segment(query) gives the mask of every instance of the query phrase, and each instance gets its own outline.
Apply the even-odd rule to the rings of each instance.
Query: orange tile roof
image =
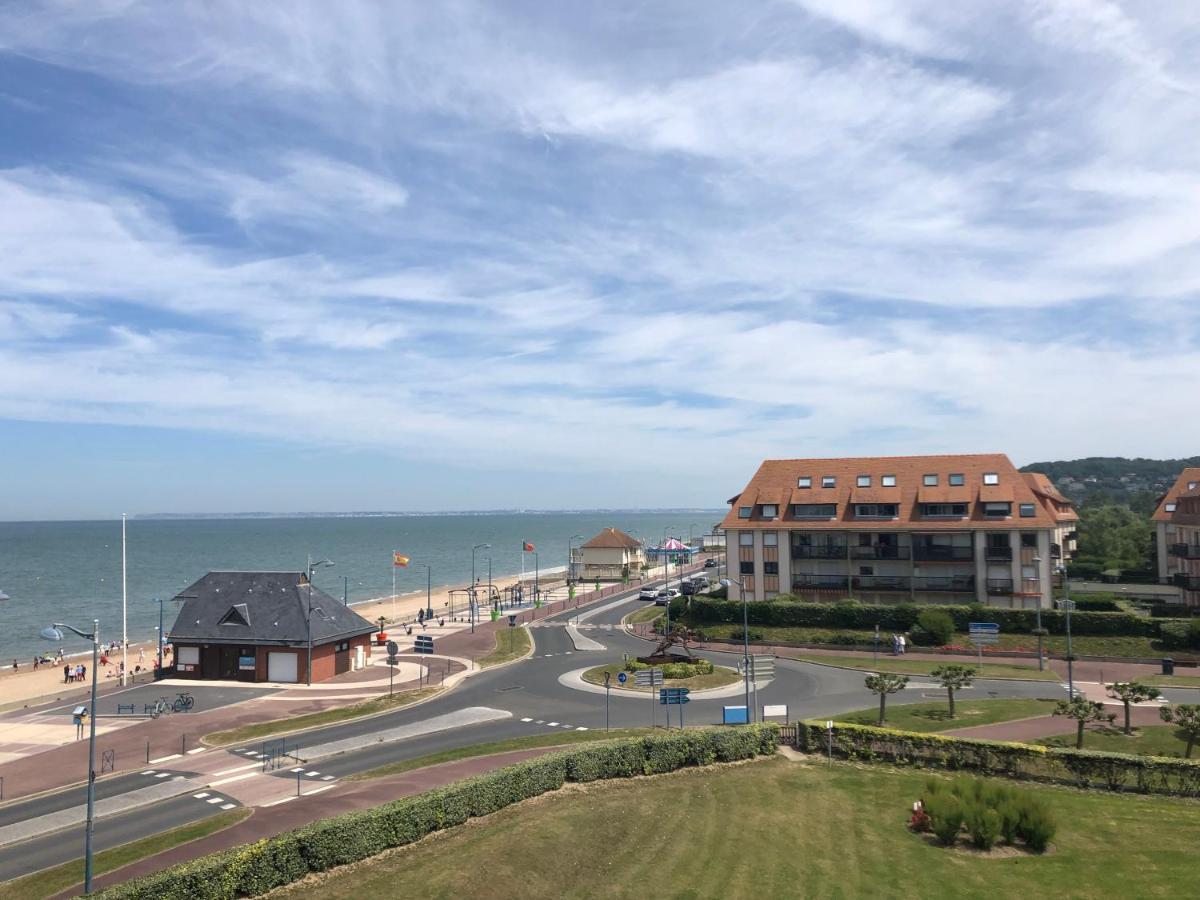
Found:
[[[1039,473],[1022,473],[1023,477],[1044,505],[1059,524],[1077,522],[1080,518],[1074,507],[1074,503],[1057,489],[1046,475]]]
[[[729,529],[797,527],[808,530],[864,529],[874,531],[896,530],[951,531],[967,528],[1029,529],[1054,527],[1055,517],[1005,454],[764,460],[721,525]],[[917,502],[969,502],[969,516],[964,519],[923,519],[918,515]],[[789,503],[837,503],[837,516],[830,520],[793,519],[789,514]],[[855,519],[851,506],[863,502],[897,502],[900,515],[895,519]],[[1013,502],[1012,517],[1003,519],[984,518],[980,496],[986,490],[988,495]],[[778,504],[780,514],[775,520],[738,518],[739,507]],[[946,488],[946,500],[922,483],[926,474],[938,474],[940,485],[946,485],[950,474],[963,474],[965,485]],[[1034,504],[1035,516],[1022,519],[1018,512],[1021,503]],[[897,487],[879,488],[881,475],[896,475]],[[822,476],[836,476],[838,486],[828,489],[819,488]],[[858,475],[871,475],[872,488],[856,488]],[[984,473],[997,473],[998,485],[983,485]],[[811,477],[813,488],[798,488],[799,477]],[[876,497],[885,491],[887,500],[863,500],[864,496]]]
[[[638,540],[615,528],[609,527],[604,529],[594,537],[581,545],[581,549],[634,549],[642,546]]]
[[[1176,503],[1180,496],[1189,493],[1192,489],[1188,486],[1193,483],[1197,485],[1196,489],[1200,489],[1200,467],[1191,467],[1184,469],[1167,493],[1161,497],[1152,518],[1154,521],[1169,522],[1174,521],[1172,512],[1168,512],[1165,507],[1169,503]]]

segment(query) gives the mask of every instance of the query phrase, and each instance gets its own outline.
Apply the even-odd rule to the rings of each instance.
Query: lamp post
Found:
[[[568,587],[572,583],[573,557],[572,544],[574,540],[583,540],[583,535],[573,535],[568,540],[568,557],[567,580]]]
[[[742,597],[743,607],[743,635],[744,653],[743,666],[745,697],[745,703],[747,711],[747,721],[751,721],[750,691],[749,672],[750,668],[749,661],[748,630],[748,608],[746,592],[741,580],[728,577],[718,582],[727,589],[732,584],[737,584]]]
[[[1044,670],[1043,642],[1043,635],[1041,613],[1042,604],[1040,593],[1039,595],[1036,610],[1036,625],[1035,630],[1037,637],[1037,644],[1038,666],[1039,671]],[[1036,567],[1038,575],[1040,588],[1041,565],[1042,559],[1038,556],[1034,556],[1032,562]]]
[[[99,629],[98,620],[93,620],[93,629],[90,634],[65,624],[56,623],[42,630],[39,635],[45,640],[57,642],[62,640],[64,628],[93,643],[92,677],[89,722],[90,729],[87,794],[87,806],[85,832],[85,865],[84,894],[90,894],[92,890],[94,813],[95,799],[95,748],[96,726],[97,677],[99,651]]]
[[[1069,586],[1066,581],[1065,572],[1065,567],[1060,567],[1064,577],[1064,584],[1067,596],[1058,603],[1066,613],[1067,654],[1069,699],[1074,699],[1073,684],[1073,659],[1070,624],[1070,613],[1075,607],[1075,603],[1069,598]]]
[[[487,558],[488,570],[488,599],[492,607],[495,611],[495,601],[493,593],[492,580],[492,558],[489,554]]]
[[[306,684],[311,686],[311,680],[312,654],[313,648],[311,628],[312,602],[312,581],[314,572],[317,568],[325,566],[330,567],[334,566],[334,562],[328,559],[324,559],[314,563],[309,556],[307,566],[307,601],[306,624],[307,651],[306,666]]]
[[[476,569],[475,565],[476,557],[476,552],[480,549],[490,549],[490,544],[486,543],[481,543],[473,546],[471,555],[472,561],[472,572],[469,599],[470,606],[469,615],[471,626],[471,633],[475,632],[475,620],[477,603],[476,580]]]

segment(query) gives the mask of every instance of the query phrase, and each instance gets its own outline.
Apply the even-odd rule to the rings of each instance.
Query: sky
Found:
[[[1090,455],[1184,457],[1200,444],[1200,65],[1200,7],[1087,0],[672,2],[169,2],[22,2],[0,4],[0,519],[101,517],[150,512],[722,506],[764,458],[1001,451],[1022,462]]]

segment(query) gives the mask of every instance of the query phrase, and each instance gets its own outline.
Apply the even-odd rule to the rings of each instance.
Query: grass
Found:
[[[696,676],[684,679],[665,679],[664,684],[669,687],[684,687],[695,691],[717,688],[740,681],[742,676],[728,668],[717,666],[712,674]],[[623,687],[617,680],[617,676],[623,669],[621,662],[607,665],[595,667],[584,672],[582,676],[585,681],[598,685],[604,685],[604,673],[610,673],[612,689],[630,692],[635,691],[645,693],[654,689],[636,687],[634,673],[627,673],[628,679]]]
[[[313,713],[256,723],[205,735],[201,740],[210,746],[223,746],[255,740],[281,733],[305,730],[381,713],[413,704],[441,692],[441,687],[432,687],[381,696],[347,706],[332,708]]]
[[[1090,727],[1085,730],[1084,747],[1088,749],[1150,756],[1183,757],[1186,749],[1186,740],[1173,725],[1146,726],[1134,729],[1133,734],[1125,735],[1119,727],[1096,729]],[[1034,742],[1047,746],[1075,748],[1075,734],[1044,738]],[[1193,758],[1200,758],[1200,749],[1193,749]],[[1118,723],[1122,720],[1118,714]]]
[[[910,804],[922,795],[928,772],[791,762],[778,757],[757,763],[580,786],[512,807],[415,845],[286,889],[281,896],[333,900],[393,895],[401,884],[406,896],[417,898],[582,898],[586,897],[755,898],[769,897],[860,898],[1182,897],[1195,893],[1195,839],[1200,830],[1200,805],[1194,801],[1027,786],[1044,798],[1058,822],[1055,853],[986,859],[933,846],[906,830]]]
[[[94,875],[98,876],[167,849],[208,835],[240,822],[252,813],[252,809],[240,808],[221,813],[159,834],[97,853],[94,858]],[[0,885],[0,900],[30,900],[52,896],[83,881],[84,875],[84,860],[78,859]]]
[[[528,653],[532,646],[528,629],[523,626],[498,630],[496,634],[496,649],[491,653],[476,660],[480,668],[487,668],[511,661],[522,657]]]
[[[632,624],[637,624],[655,621],[664,615],[665,610],[660,607],[650,605],[637,610],[624,618],[624,622]]]
[[[1165,676],[1159,675],[1138,679],[1138,680],[1144,683],[1161,687],[1200,687],[1200,676]]]
[[[443,763],[518,750],[564,746],[601,741],[622,737],[638,736],[651,733],[651,729],[634,728],[630,729],[614,729],[610,732],[599,731],[555,733],[533,735],[451,749],[412,759],[400,761],[348,776],[343,781],[368,780],[402,773]]]
[[[928,675],[932,669],[942,664],[938,661],[912,660],[882,654],[877,663],[872,656],[835,655],[788,655],[786,658],[874,672],[884,672],[908,675]],[[980,677],[989,678],[1007,678],[1049,681],[1058,681],[1059,677],[1049,669],[1040,672],[1035,666],[984,662]]]
[[[886,727],[919,732],[935,732],[989,724],[1052,714],[1055,704],[1054,700],[1022,699],[963,700],[956,697],[956,717],[950,720],[948,702],[929,702],[910,704],[888,703],[886,711]],[[837,721],[874,726],[878,720],[878,706],[836,716]]]

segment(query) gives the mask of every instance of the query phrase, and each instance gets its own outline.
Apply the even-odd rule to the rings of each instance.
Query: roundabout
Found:
[[[696,689],[690,687],[689,683],[690,679],[668,679],[663,687],[689,687],[689,697],[693,700],[718,699],[741,696],[744,690],[744,683],[741,676],[732,670],[721,667],[715,667],[718,672],[727,672],[732,679],[719,686]],[[575,669],[561,674],[557,680],[560,685],[574,690],[601,695],[606,694],[606,689],[603,685],[603,670],[613,668],[619,669],[622,664],[616,663],[611,666],[598,666]],[[651,694],[651,690],[630,687],[633,683],[633,674],[629,672],[628,687],[618,688],[616,676],[612,680],[612,696],[621,698],[642,699]],[[587,680],[589,673],[594,679],[599,671],[599,683]],[[762,680],[757,686],[760,690],[771,682]]]

